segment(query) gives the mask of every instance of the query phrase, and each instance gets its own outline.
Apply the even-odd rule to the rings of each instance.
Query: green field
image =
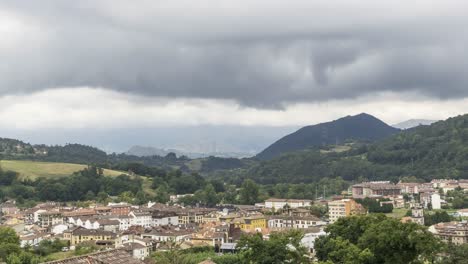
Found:
[[[395,218],[400,219],[405,216],[405,215],[408,210],[407,208],[395,208],[392,213],[385,214],[389,217],[391,217]]]
[[[66,163],[42,162],[28,161],[4,160],[0,160],[0,165],[3,170],[10,170],[18,172],[21,179],[35,179],[39,177],[44,177],[49,178],[69,176],[74,172],[79,171],[87,167],[87,165]],[[109,176],[117,176],[122,174],[122,172],[111,170],[104,169],[104,175]]]

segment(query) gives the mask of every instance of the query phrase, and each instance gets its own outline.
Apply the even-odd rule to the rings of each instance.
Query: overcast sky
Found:
[[[132,127],[157,127],[213,125],[218,126],[301,126],[338,118],[345,115],[367,112],[391,124],[413,118],[441,119],[468,112],[468,1],[382,1],[244,0],[227,1],[223,0],[89,0],[74,1],[44,0],[38,1],[0,0],[0,127],[21,131],[100,128],[109,129]]]

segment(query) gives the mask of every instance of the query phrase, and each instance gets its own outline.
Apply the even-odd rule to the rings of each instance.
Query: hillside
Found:
[[[35,179],[39,177],[54,178],[59,177],[68,176],[75,172],[82,170],[87,167],[87,165],[66,163],[44,162],[25,161],[7,160],[0,160],[0,167],[5,170],[9,170],[17,172],[19,175],[20,179]],[[118,176],[123,173],[118,171],[112,170],[104,169],[104,176]]]
[[[339,145],[349,140],[370,141],[378,140],[389,136],[398,132],[399,130],[388,125],[373,116],[364,113],[354,116],[347,116],[334,121],[304,127],[295,132],[284,137],[271,145],[256,156],[257,159],[264,160],[268,160],[281,155],[285,153],[310,148],[334,144]]]
[[[428,181],[439,178],[468,179],[468,114],[448,119],[444,121],[440,121],[428,126],[421,126],[404,131],[372,143],[360,143],[348,145],[348,150],[340,151],[324,151],[316,149],[305,150],[287,153],[269,160],[255,162],[246,167],[233,170],[214,173],[214,177],[219,177],[228,182],[239,183],[245,178],[250,178],[259,183],[269,184],[288,183],[305,183],[316,182],[326,178],[334,178],[339,177],[348,181],[379,180],[390,180],[395,182],[406,177],[415,177]]]

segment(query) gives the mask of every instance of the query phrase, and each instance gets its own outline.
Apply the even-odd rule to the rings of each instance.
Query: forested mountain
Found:
[[[279,183],[283,182],[298,183],[315,182],[323,178],[332,178],[339,177],[349,181],[360,180],[388,180],[397,181],[405,177],[416,177],[420,179],[429,180],[437,178],[458,178],[468,179],[468,115],[464,115],[437,122],[429,126],[422,126],[406,130],[382,140],[372,143],[360,143],[352,145],[351,149],[343,152],[326,152],[313,149],[288,153],[270,160],[258,162],[240,170],[233,170],[229,172],[218,172],[218,176],[228,181],[238,182],[246,178],[250,178],[260,183]]]
[[[255,157],[261,160],[266,160],[271,159],[285,153],[315,147],[333,144],[342,144],[348,140],[372,141],[381,139],[398,132],[399,130],[388,125],[382,121],[368,114],[363,113],[355,116],[347,116],[334,121],[304,127],[295,132],[284,137],[271,145]]]

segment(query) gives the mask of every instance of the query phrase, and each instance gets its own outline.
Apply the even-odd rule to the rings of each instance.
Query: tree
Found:
[[[203,191],[204,201],[203,201],[205,205],[210,206],[215,206],[219,201],[219,199],[215,190],[214,186],[211,184],[207,184],[204,189]]]
[[[440,264],[468,264],[468,244],[456,245],[452,244],[448,246],[447,252],[445,252],[449,255],[445,258],[443,260]]]
[[[334,238],[329,237],[325,237],[316,241],[316,254],[319,259],[330,261],[333,263],[361,264],[369,264],[373,263],[374,257],[373,253],[367,248],[363,250],[354,244],[350,243],[349,240],[346,240],[340,237]]]
[[[435,254],[441,250],[441,245],[437,239],[425,228],[414,223],[401,223],[398,219],[388,218],[383,215],[377,214],[378,215],[356,216],[341,218],[336,222],[325,229],[329,236],[324,236],[317,239],[315,244],[315,248],[317,252],[317,258],[322,261],[331,261],[335,263],[352,263],[347,261],[350,256],[363,259],[364,263],[412,263],[416,260],[421,261],[433,261]]]
[[[0,244],[14,244],[19,245],[20,241],[19,238],[16,233],[12,228],[6,227],[0,227]]]
[[[294,230],[293,231],[282,233],[272,233],[269,240],[263,240],[262,235],[259,233],[252,235],[243,235],[237,245],[238,248],[242,257],[242,263],[271,264],[276,263],[280,264],[281,263],[308,263],[308,260],[305,256],[308,250],[301,245],[301,240],[303,235],[300,231]]]
[[[253,181],[249,179],[248,179],[243,182],[243,183],[241,187],[240,196],[240,203],[243,204],[254,204],[258,202],[259,192],[259,186]]]

